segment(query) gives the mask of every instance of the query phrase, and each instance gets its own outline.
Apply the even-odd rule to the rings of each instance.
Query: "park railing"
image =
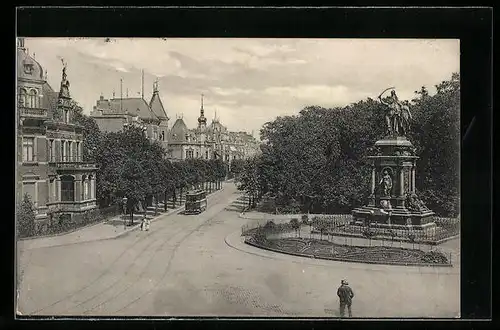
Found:
[[[316,217],[311,220],[312,231],[336,235],[350,235],[362,237],[378,239],[399,240],[422,243],[436,243],[458,235],[460,232],[460,220],[456,218],[434,217],[434,221],[436,226],[423,229],[416,229],[412,226],[400,228],[380,228],[375,225],[361,226],[352,224],[352,215],[333,215],[324,217]]]

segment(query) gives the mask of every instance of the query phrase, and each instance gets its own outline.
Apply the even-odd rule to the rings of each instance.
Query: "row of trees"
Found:
[[[365,204],[370,185],[370,169],[367,157],[370,153],[375,141],[384,136],[384,107],[377,101],[371,98],[343,107],[328,109],[316,106],[305,107],[298,116],[277,117],[274,121],[266,123],[260,132],[263,142],[261,155],[238,165],[237,182],[240,189],[246,191],[252,200],[257,201],[265,194],[273,197],[278,206],[286,207],[296,212],[331,213],[349,213],[355,207]],[[456,216],[459,211],[459,154],[460,132],[459,120],[460,102],[460,74],[453,74],[451,79],[436,85],[437,93],[431,96],[425,87],[415,93],[415,97],[410,104],[413,120],[409,138],[416,148],[420,159],[417,164],[417,186],[419,195],[431,209],[442,216]]]
[[[97,178],[97,197],[102,205],[119,202],[123,197],[127,198],[127,208],[132,211],[140,201],[143,206],[150,204],[151,197],[166,201],[172,196],[175,205],[177,198],[177,192],[192,187],[200,187],[204,184],[210,190],[214,188],[220,188],[220,182],[226,177],[226,165],[220,160],[189,159],[181,162],[172,162],[166,159],[165,151],[159,143],[149,140],[140,128],[134,127],[127,127],[123,131],[112,133],[102,133],[100,142],[93,159],[99,167]],[[168,205],[165,201],[165,210]]]
[[[200,159],[191,159],[175,162],[166,159],[166,150],[156,141],[152,141],[147,138],[141,128],[133,126],[126,127],[120,132],[101,132],[93,119],[84,115],[82,109],[76,105],[76,120],[85,127],[84,140],[84,160],[96,163],[98,167],[96,192],[98,203],[103,206],[122,202],[123,196],[127,198],[127,207],[133,220],[133,211],[141,201],[142,206],[150,205],[153,197],[158,201],[165,201],[164,206],[166,211],[168,198],[172,198],[175,207],[178,198],[177,194],[182,194],[184,190],[194,187],[209,189],[220,189],[221,182],[227,176],[227,166],[221,159],[206,160]]]

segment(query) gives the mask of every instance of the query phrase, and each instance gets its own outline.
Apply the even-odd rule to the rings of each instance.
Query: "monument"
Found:
[[[398,229],[406,229],[411,228],[417,230],[431,229],[436,226],[433,220],[434,212],[428,209],[422,201],[417,196],[415,183],[416,169],[418,157],[412,144],[406,137],[410,127],[411,115],[408,104],[399,100],[393,87],[382,92],[378,97],[380,101],[386,108],[385,118],[386,126],[386,134],[384,138],[375,142],[374,149],[374,154],[368,157],[371,161],[371,191],[369,197],[368,205],[352,210],[353,225]],[[388,90],[392,90],[390,95],[385,101],[381,96]]]

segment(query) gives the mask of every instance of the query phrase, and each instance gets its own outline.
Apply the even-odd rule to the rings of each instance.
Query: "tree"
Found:
[[[83,109],[79,104],[72,100],[72,105],[74,112],[74,121],[78,124],[84,127],[83,136],[83,147],[82,145],[83,152],[82,157],[84,161],[88,161],[92,162],[96,161],[97,154],[100,143],[101,145],[102,134],[97,124],[93,118],[84,114]]]
[[[453,73],[451,80],[444,81],[436,86],[437,94],[430,96],[425,93],[419,92],[413,101],[412,112],[414,119],[411,139],[417,148],[420,159],[418,160],[416,184],[419,189],[419,195],[428,207],[443,216],[456,216],[459,212],[459,178],[460,144],[460,77],[458,73]]]
[[[365,204],[370,190],[370,168],[367,157],[371,154],[374,143],[385,136],[384,107],[377,101],[369,98],[346,106],[327,109],[316,106],[310,106],[303,109],[295,116],[278,117],[273,121],[266,123],[261,130],[262,152],[259,162],[258,179],[261,192],[275,198],[277,206],[288,207],[298,202],[302,208],[302,212],[325,213],[348,213],[355,207]],[[430,208],[440,215],[456,215],[459,211],[458,204],[459,188],[458,190],[460,82],[458,74],[453,74],[451,79],[436,85],[437,93],[431,96],[425,87],[420,88],[413,102],[409,104],[413,117],[409,138],[418,150],[417,186],[423,199]]]
[[[17,218],[17,226],[16,226],[18,238],[23,238],[35,236],[36,232],[35,215],[35,211],[33,203],[29,195],[25,194],[22,201],[18,205],[16,214]]]
[[[296,218],[292,218],[290,222],[291,227],[295,230],[296,235],[297,237],[297,232],[299,237],[300,237],[300,228],[301,226],[299,220]]]
[[[246,192],[249,197],[249,207],[251,208],[256,207],[256,203],[260,195],[259,176],[259,157],[254,157],[245,161],[242,167],[242,171],[238,176],[237,183],[238,189]]]
[[[127,197],[127,206],[130,211],[131,224],[133,224],[133,219],[134,209],[137,205],[139,201],[143,201],[146,197],[147,193],[150,191],[149,180],[141,163],[135,159],[131,158],[125,161],[122,170],[118,183],[118,187],[117,191],[123,196]]]

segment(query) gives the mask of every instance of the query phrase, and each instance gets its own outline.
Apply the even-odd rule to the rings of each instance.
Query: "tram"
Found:
[[[206,193],[204,190],[195,190],[187,193],[186,196],[185,210],[184,214],[198,214],[206,210],[207,206],[207,202]]]

